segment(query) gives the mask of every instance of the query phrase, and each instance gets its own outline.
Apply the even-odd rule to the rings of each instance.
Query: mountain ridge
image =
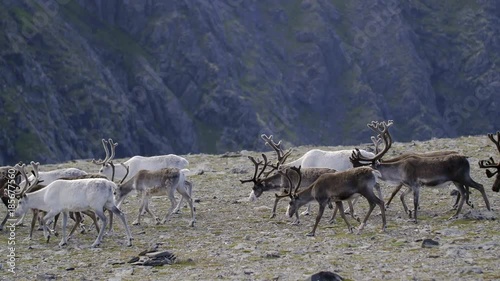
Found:
[[[258,1],[189,1],[175,2],[150,0],[138,2],[77,0],[73,1],[5,1],[1,3],[2,27],[0,37],[1,148],[0,163],[8,164],[31,159],[51,163],[72,159],[93,158],[101,152],[100,139],[109,137],[126,144],[117,156],[199,153],[220,153],[261,147],[258,136],[262,133],[278,135],[292,145],[336,145],[366,142],[371,134],[364,124],[372,120],[395,119],[394,137],[402,141],[484,134],[498,129],[500,94],[499,56],[495,52],[500,46],[499,4],[491,1],[401,1],[373,1],[269,1],[265,5]]]

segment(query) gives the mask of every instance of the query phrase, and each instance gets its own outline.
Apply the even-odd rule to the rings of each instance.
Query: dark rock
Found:
[[[154,252],[148,253],[145,255],[153,259],[161,258],[165,257],[169,257],[170,258],[174,257],[174,254],[168,251],[157,251],[159,252]]]
[[[431,239],[424,239],[422,243],[422,248],[432,248],[437,247],[439,246],[439,242]]]
[[[129,263],[134,263],[138,261],[139,261],[140,258],[138,257],[134,257],[132,258],[128,261],[126,262]]]
[[[341,276],[333,272],[326,271],[322,271],[312,275],[310,278],[306,279],[306,281],[340,281],[345,280]]]

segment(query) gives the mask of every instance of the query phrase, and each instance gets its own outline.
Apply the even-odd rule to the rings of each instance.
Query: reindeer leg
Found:
[[[162,225],[163,223],[164,225],[171,216],[173,212],[174,208],[176,205],[176,200],[174,194],[175,189],[174,191],[171,187],[168,194],[171,205],[166,215],[162,221]]]
[[[347,200],[348,204],[349,207],[345,210],[344,211],[345,214],[352,214],[350,215],[354,218],[353,214],[354,212],[353,205],[357,203],[358,199],[359,198],[355,198],[351,200]]]
[[[300,219],[298,209],[295,213],[295,215],[296,219],[292,222],[292,225],[299,225],[300,223]]]
[[[32,237],[36,222],[39,215],[39,211],[35,209],[32,209],[33,217],[31,223],[30,231],[28,239],[31,240],[32,240]]]
[[[282,199],[276,194],[275,195],[275,199],[273,207],[272,214],[270,217],[270,218],[274,218],[276,215],[276,211],[278,202]]]
[[[466,191],[464,187],[461,183],[455,182],[454,183],[454,184],[459,192],[460,196],[460,200],[457,207],[457,212],[451,217],[448,219],[454,219],[458,218],[458,216],[463,206],[464,202],[466,199],[465,195]]]
[[[58,236],[58,232],[56,230],[56,226],[58,219],[60,215],[60,214],[61,213],[57,214],[54,218],[53,228],[52,228],[54,236]]]
[[[403,184],[399,184],[393,191],[391,194],[391,195],[385,206],[386,209],[390,207],[389,206],[391,202],[395,196],[401,189],[403,186]],[[381,197],[380,199],[382,199]]]
[[[64,211],[63,213],[62,211],[63,216],[62,229],[62,238],[60,243],[59,244],[60,247],[67,245],[66,229],[68,217],[68,212]]]
[[[152,217],[156,224],[157,225],[161,224],[160,223],[160,219],[149,209],[149,199],[151,198],[147,197],[149,198],[145,198],[145,207],[144,207],[147,213]],[[175,209],[174,212],[172,213],[175,213]]]
[[[70,214],[70,218],[73,217],[75,224],[72,228],[67,238],[68,240],[71,239],[72,234],[74,233],[80,224],[82,220],[82,218],[80,212],[75,212],[77,213],[71,212]]]
[[[112,229],[113,221],[113,212],[108,209],[108,213],[110,217],[110,222],[109,229],[107,233],[108,234],[114,233],[113,232],[113,227]],[[96,222],[96,229],[99,233],[99,228]],[[94,215],[93,217],[95,217],[95,212]]]
[[[467,187],[467,191],[469,186],[474,188],[478,190],[481,194],[485,203],[487,210],[491,211],[490,204],[485,192],[483,185],[480,184],[469,178],[466,183],[465,186]],[[469,192],[466,193],[469,194]]]
[[[348,232],[351,233],[353,232],[353,228],[347,219],[345,215],[343,206],[342,201],[337,201],[335,202],[341,216],[347,225],[348,229]]]
[[[408,209],[407,205],[404,198],[406,198],[404,197],[412,191],[412,189],[410,188],[408,188],[400,195],[400,199],[402,203],[405,213],[409,215],[409,218],[412,218],[412,211]]]
[[[47,239],[46,242],[49,243],[50,239],[50,233],[49,229],[47,225],[47,222],[55,216],[59,214],[57,211],[50,210],[43,218],[42,221],[44,233],[44,235],[46,238]]]
[[[368,211],[363,221],[359,227],[358,226],[357,235],[358,233],[359,235],[366,225],[366,223],[374,208],[377,204],[380,207],[382,216],[382,231],[385,231],[386,225],[385,209],[383,200],[382,200],[376,196],[375,195],[372,191],[373,190],[368,190],[368,192],[362,195],[368,200],[368,202],[370,206]]]
[[[125,216],[122,211],[115,206],[107,206],[108,211],[115,214],[119,217],[123,224],[125,228],[127,236],[127,246],[132,246],[132,242],[131,242],[133,239],[131,234],[130,229],[126,221]],[[103,227],[104,229],[104,224]]]
[[[417,186],[413,186],[412,188],[414,196],[414,222],[418,224],[417,213],[419,205],[419,193],[421,186],[419,185],[415,185]]]
[[[336,205],[332,215],[329,221],[330,225],[331,224],[335,223],[335,220],[336,214],[338,210],[338,206]]]
[[[10,215],[9,212],[7,212],[1,224],[0,225],[0,230],[3,230],[3,227],[7,221]]]
[[[191,221],[189,225],[189,226],[193,227],[195,223],[195,213],[193,203],[193,201],[188,191],[183,187],[179,190],[178,191],[182,196],[188,203],[190,207],[192,220]]]
[[[142,215],[145,211],[146,197],[145,193],[142,197],[142,199],[141,206],[140,206],[137,220],[132,223],[134,225],[140,225],[140,220]]]
[[[103,235],[106,228],[107,219],[105,215],[103,210],[94,210],[94,213],[99,217],[102,222],[102,226],[98,235],[98,236],[94,242],[91,246],[93,248],[99,246],[102,240]]]
[[[316,220],[313,228],[311,232],[306,235],[308,236],[315,236],[315,232],[318,225],[322,216],[324,211],[327,204],[327,202],[324,202],[320,203],[318,214],[316,218]]]
[[[350,214],[353,219],[359,222],[360,222],[360,218],[355,215],[354,209],[353,205],[357,202],[358,198],[358,197],[353,200],[347,200],[349,207],[350,211],[351,210]]]
[[[98,225],[97,218],[94,212],[92,211],[83,211],[82,213],[86,215],[92,219],[94,226],[95,224],[96,230],[98,233],[100,230],[99,226]],[[110,224],[111,222],[112,218],[111,220],[110,218]],[[90,226],[89,229],[90,231]]]

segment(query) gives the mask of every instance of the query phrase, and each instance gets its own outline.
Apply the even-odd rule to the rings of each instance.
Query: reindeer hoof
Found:
[[[91,246],[91,248],[95,248],[101,245],[99,244],[101,243],[93,243]]]
[[[315,235],[315,233],[313,232],[309,232],[311,233],[307,233],[306,236],[310,237],[314,237]]]
[[[68,244],[65,242],[60,242],[59,245],[61,247],[65,246],[66,245]]]
[[[273,214],[269,217],[270,219],[275,218],[276,214]]]
[[[131,224],[134,225],[139,225],[141,224],[137,221],[135,221]]]
[[[311,214],[307,211],[305,211],[301,213],[301,215],[308,216]]]

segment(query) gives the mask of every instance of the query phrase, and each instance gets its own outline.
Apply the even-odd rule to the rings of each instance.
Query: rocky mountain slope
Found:
[[[49,163],[71,159],[97,157],[102,154],[99,139],[111,137],[122,144],[117,150],[118,156],[200,152],[216,153],[244,149],[262,149],[258,134],[272,132],[292,145],[314,144],[333,145],[366,142],[370,133],[365,124],[371,120],[394,119],[398,127],[393,132],[397,141],[462,135],[481,134],[499,129],[500,76],[498,51],[500,47],[500,3],[493,1],[438,1],[424,0],[402,1],[363,1],[319,0],[287,1],[197,0],[175,1],[158,0],[128,1],[66,0],[62,1],[2,0],[0,4],[0,164],[11,164],[20,160],[37,160]]]

